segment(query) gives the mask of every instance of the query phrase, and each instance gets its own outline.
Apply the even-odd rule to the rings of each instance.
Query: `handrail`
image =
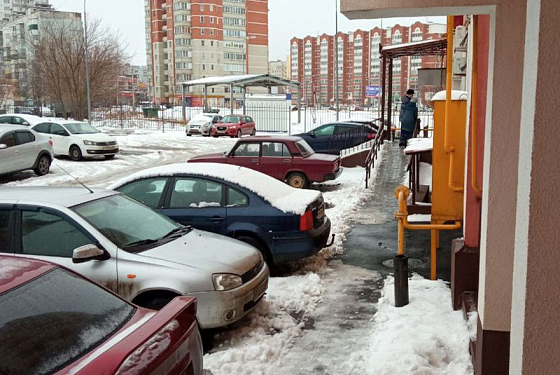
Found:
[[[385,131],[385,125],[382,120],[382,123],[379,128],[371,148],[366,158],[366,167],[365,165],[366,171],[365,184],[366,190],[368,187],[368,183],[371,176],[371,171],[372,165],[377,157],[377,153],[383,143],[383,139]]]
[[[477,79],[478,63],[477,59],[478,55],[478,17],[476,14],[473,18],[473,47],[472,70],[472,93],[471,104],[472,110],[471,115],[472,119],[471,126],[471,185],[473,190],[478,194],[482,194],[482,190],[477,181],[477,140],[477,102],[478,98],[477,87]]]
[[[455,230],[461,228],[461,222],[456,220],[454,224],[410,224],[408,221],[407,199],[411,192],[410,189],[402,185],[395,189],[395,196],[398,200],[399,210],[394,215],[398,222],[398,256],[404,256],[404,229],[415,230],[431,230],[431,279],[436,280],[437,263],[436,265],[437,255],[437,235],[439,230]]]
[[[453,184],[454,170],[454,159],[453,155],[456,151],[454,147],[449,144],[449,128],[450,106],[452,98],[452,88],[453,66],[453,53],[454,43],[453,39],[454,25],[454,16],[447,16],[447,45],[446,68],[446,101],[445,110],[444,143],[444,149],[446,153],[450,155],[448,183],[449,189],[455,192],[464,192],[464,187],[460,186],[456,186]]]

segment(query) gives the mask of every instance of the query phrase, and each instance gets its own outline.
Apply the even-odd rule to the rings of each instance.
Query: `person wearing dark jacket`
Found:
[[[409,89],[404,97],[402,98],[400,115],[401,131],[399,145],[406,147],[408,141],[413,135],[414,128],[416,124],[418,116],[418,110],[414,96],[414,90]]]

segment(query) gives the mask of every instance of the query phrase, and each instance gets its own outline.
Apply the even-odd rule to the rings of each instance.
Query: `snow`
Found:
[[[452,93],[451,100],[456,101],[466,101],[468,97],[467,91],[452,90]],[[437,93],[432,97],[431,101],[446,101],[446,91],[444,90]]]
[[[415,274],[409,281],[409,289],[410,301],[409,305],[399,308],[394,307],[394,281],[392,277],[387,278],[374,320],[375,326],[368,351],[368,366],[370,374],[381,375],[405,374],[420,375],[467,375],[473,373],[471,359],[468,351],[470,332],[461,312],[452,310],[450,289],[445,282],[427,280]]]
[[[414,215],[409,215],[407,219],[409,223],[420,222],[426,222],[430,223],[431,221],[431,215],[429,214],[412,214]]]
[[[404,150],[404,153],[408,155],[421,152],[429,151],[433,151],[433,138],[412,138],[408,140],[407,146]]]
[[[273,206],[285,213],[292,213],[300,215],[304,214],[309,204],[319,198],[320,192],[311,190],[295,189],[282,182],[262,173],[246,168],[226,164],[210,163],[181,163],[152,168],[135,173],[112,184],[107,188],[115,189],[133,180],[152,177],[167,176],[178,174],[188,174],[218,178],[242,186],[263,198]]]

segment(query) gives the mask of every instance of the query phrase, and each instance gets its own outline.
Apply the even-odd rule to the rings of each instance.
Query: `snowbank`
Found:
[[[464,375],[473,373],[471,359],[469,353],[469,340],[472,334],[462,316],[461,311],[452,311],[450,289],[443,281],[429,281],[415,274],[409,282],[410,305],[399,308],[394,307],[394,281],[391,276],[386,280],[382,296],[378,304],[378,311],[375,317],[375,329],[371,336],[370,353],[368,367],[373,375],[413,374],[420,375]]]
[[[404,149],[404,153],[408,155],[410,154],[427,151],[433,151],[433,138],[412,138],[408,140],[408,146]]]
[[[286,213],[291,213],[300,215],[304,214],[309,204],[315,200],[320,196],[320,192],[310,190],[296,189],[289,186],[280,181],[262,173],[246,168],[226,164],[212,163],[181,163],[151,168],[135,173],[112,184],[108,188],[113,190],[123,185],[136,179],[163,176],[168,176],[176,174],[188,174],[218,178],[244,187],[263,198],[273,206]]]

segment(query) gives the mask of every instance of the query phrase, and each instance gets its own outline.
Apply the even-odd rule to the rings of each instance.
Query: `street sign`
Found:
[[[366,86],[366,97],[378,97],[380,93],[380,86],[376,85],[374,86]]]

